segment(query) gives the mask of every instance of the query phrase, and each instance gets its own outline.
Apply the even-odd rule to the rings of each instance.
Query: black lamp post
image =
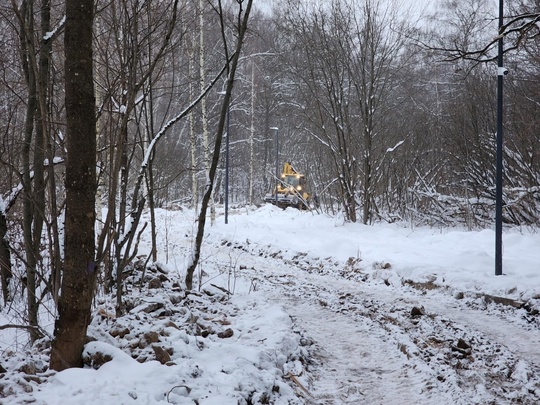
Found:
[[[276,174],[276,186],[275,190],[276,194],[275,197],[275,201],[276,207],[278,204],[278,197],[279,175],[279,128],[277,127],[271,127],[270,129],[275,131],[275,135],[276,139],[275,143],[276,145],[275,158],[275,162],[276,168],[275,166]]]
[[[498,50],[498,74],[497,97],[497,122],[496,153],[496,214],[495,223],[496,221],[495,238],[495,275],[502,275],[502,219],[503,197],[503,106],[503,77],[508,74],[508,70],[503,65],[503,0],[499,0],[499,27]]]

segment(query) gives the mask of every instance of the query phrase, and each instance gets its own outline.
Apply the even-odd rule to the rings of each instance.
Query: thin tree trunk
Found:
[[[149,163],[148,170],[146,174],[146,178],[148,193],[148,207],[150,212],[151,234],[152,243],[151,256],[153,262],[157,262],[157,233],[156,224],[155,209],[154,192],[154,188],[153,163],[153,156]]]
[[[150,213],[151,235],[151,253],[152,261],[157,261],[157,236],[156,221],[155,212],[154,189],[153,162],[155,151],[152,151],[152,155],[148,163],[148,168],[145,174],[147,192],[148,206]],[[149,141],[152,139],[149,135]]]
[[[195,130],[194,113],[192,110],[189,115],[190,146],[191,164],[192,196],[192,206],[196,211],[198,207],[198,193],[197,170],[197,161],[196,157],[197,141]],[[193,73],[194,69],[193,54],[189,54],[189,74],[190,78]],[[194,99],[194,92],[192,80],[189,80],[189,90],[190,104],[192,104]]]
[[[204,30],[205,26],[204,21],[204,0],[199,0],[199,22],[200,26],[199,45],[199,58],[200,80],[200,91],[203,92],[206,86],[205,81],[206,72],[205,59],[205,53]],[[208,120],[206,102],[205,98],[201,100],[201,116],[203,131],[203,141],[204,155],[206,178],[207,176],[206,183],[208,181],[211,163],[208,124]],[[215,221],[215,205],[213,195],[212,195],[209,202],[211,214],[211,225],[214,225]]]
[[[36,298],[36,271],[38,252],[34,250],[35,245],[34,240],[35,202],[33,179],[31,165],[32,145],[34,141],[35,120],[38,106],[36,61],[35,56],[35,49],[33,41],[34,35],[34,17],[33,2],[24,1],[21,8],[21,40],[23,64],[28,88],[28,95],[25,128],[25,140],[23,146],[23,174],[22,179],[24,191],[23,206],[23,232],[26,256],[26,278],[28,321],[31,327],[35,327],[38,323],[38,306]],[[30,338],[33,343],[39,336],[32,332],[36,328],[31,328]]]
[[[155,150],[151,150],[151,157],[148,163],[148,168],[145,174],[146,179],[148,207],[150,212],[151,236],[151,255],[153,262],[157,261],[157,235],[155,213],[154,188],[153,161],[155,154]],[[149,131],[146,132],[148,145],[151,142],[154,131],[154,109],[153,86],[152,76],[148,78],[149,84],[148,104],[149,114],[148,113],[149,120]],[[150,55],[152,46],[149,41],[148,49]]]
[[[48,164],[45,169],[48,176],[48,181],[49,198],[48,203],[50,219],[48,228],[50,260],[50,283],[49,287],[54,300],[57,304],[61,273],[61,254],[57,207],[57,191],[54,164],[55,155],[50,127],[50,110],[49,105],[51,96],[50,83],[50,57],[52,53],[52,40],[45,38],[47,33],[51,31],[50,22],[50,0],[43,0],[41,8],[41,31],[43,40],[40,48],[39,69],[39,82],[38,93],[39,97],[38,124],[42,128],[41,145],[36,145],[36,149],[43,151],[36,155],[35,167],[43,167],[45,154],[48,160]],[[44,170],[40,169],[41,173],[37,176],[38,183],[42,183],[43,192],[38,190],[38,195],[42,196],[39,200],[41,205],[37,208],[36,213],[41,219],[41,228],[43,224],[43,218],[45,207],[45,191]],[[38,250],[42,239],[34,234],[36,251]]]
[[[187,269],[185,281],[187,290],[193,289],[193,276],[196,268],[199,262],[206,219],[206,215],[209,203],[212,196],[214,182],[217,168],[219,161],[221,144],[223,136],[227,114],[232,93],[236,71],[247,27],[253,0],[248,0],[246,8],[243,17],[241,17],[242,9],[242,3],[240,3],[240,7],[238,19],[241,23],[238,27],[238,33],[236,47],[230,66],[226,83],[226,89],[223,101],[214,147],[214,151],[209,173],[208,183],[203,198],[201,208],[198,219],[198,225],[193,255],[192,260]],[[222,22],[222,34],[225,38],[224,26]],[[227,44],[224,40],[225,50]],[[219,4],[221,8],[221,2]]]
[[[252,59],[251,90],[251,121],[250,130],[249,147],[250,151],[249,168],[249,185],[248,204],[251,205],[253,204],[253,187],[254,165],[254,145],[255,127],[254,123],[255,117],[255,65]]]
[[[371,219],[371,199],[372,165],[372,144],[371,135],[369,131],[365,131],[364,136],[363,175],[363,224],[368,224]]]
[[[0,213],[0,272],[2,292],[4,301],[4,304],[7,304],[10,299],[9,288],[10,281],[12,277],[11,260],[9,244],[6,238],[7,230],[7,223],[6,212],[2,211]]]

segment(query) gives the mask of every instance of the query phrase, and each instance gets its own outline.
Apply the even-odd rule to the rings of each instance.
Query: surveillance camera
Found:
[[[509,71],[507,68],[503,67],[498,67],[498,76],[504,76],[508,75]]]

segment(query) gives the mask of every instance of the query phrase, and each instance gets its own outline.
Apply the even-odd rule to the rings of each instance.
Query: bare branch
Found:
[[[418,39],[416,40],[419,45],[425,49],[440,52],[447,54],[443,61],[452,62],[459,60],[467,60],[482,63],[492,62],[497,60],[497,55],[490,56],[490,52],[496,47],[498,42],[501,37],[508,40],[509,45],[503,50],[504,54],[510,53],[518,49],[526,42],[539,36],[540,34],[540,13],[526,13],[506,18],[509,19],[504,25],[500,27],[499,34],[490,40],[483,48],[470,51],[454,47],[436,47]]]

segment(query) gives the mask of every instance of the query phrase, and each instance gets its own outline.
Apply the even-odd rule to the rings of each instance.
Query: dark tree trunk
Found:
[[[65,257],[59,305],[59,315],[55,327],[55,338],[52,346],[50,368],[59,371],[67,368],[82,366],[81,354],[85,343],[86,333],[90,318],[95,279],[95,246],[94,235],[96,180],[96,121],[92,63],[92,31],[94,4],[93,0],[66,0],[65,47],[65,92],[67,123],[66,200],[65,233]]]
[[[38,303],[36,299],[36,269],[40,250],[35,250],[35,232],[41,232],[41,219],[36,217],[38,197],[34,192],[39,186],[33,184],[33,170],[31,166],[32,146],[38,140],[34,136],[36,115],[38,111],[37,82],[37,77],[34,40],[34,13],[33,2],[26,1],[21,4],[20,20],[21,26],[21,49],[22,63],[28,88],[27,108],[25,120],[24,141],[22,152],[23,171],[22,180],[24,192],[23,205],[23,229],[25,252],[27,304],[28,308],[28,323],[34,327],[38,325]],[[30,330],[30,338],[33,343],[38,337],[34,328]],[[43,173],[38,166],[38,176]],[[34,157],[38,152],[34,148]]]
[[[2,291],[5,305],[10,298],[9,293],[9,284],[12,277],[11,260],[9,245],[5,238],[7,233],[7,220],[5,212],[0,212],[0,275]]]

